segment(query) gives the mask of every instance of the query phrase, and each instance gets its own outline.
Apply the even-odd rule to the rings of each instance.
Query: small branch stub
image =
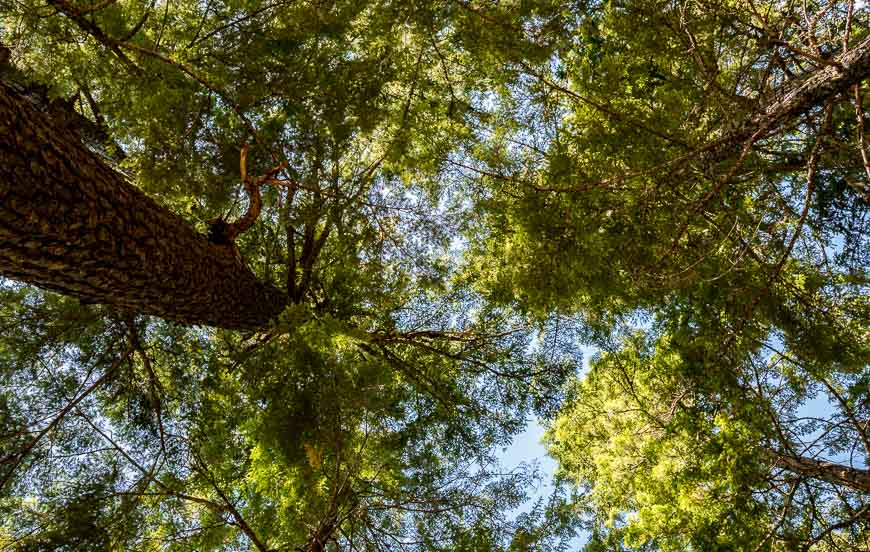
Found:
[[[260,186],[264,183],[272,182],[276,174],[286,167],[286,163],[279,164],[271,169],[264,175],[255,178],[247,176],[247,156],[249,147],[246,143],[240,150],[240,171],[241,179],[249,200],[248,209],[237,221],[230,223],[221,217],[216,218],[209,221],[210,226],[208,236],[210,242],[220,245],[232,245],[238,236],[248,230],[256,221],[260,215],[262,204],[260,192]]]

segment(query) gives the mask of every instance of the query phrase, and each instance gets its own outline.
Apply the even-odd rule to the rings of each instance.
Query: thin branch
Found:
[[[47,0],[53,6],[61,13],[71,20],[83,31],[105,46],[117,56],[133,74],[139,75],[142,73],[141,69],[137,66],[121,51],[117,42],[106,35],[101,28],[91,21],[84,17],[82,13],[64,0]]]
[[[784,501],[783,507],[779,518],[777,522],[759,543],[754,550],[754,552],[758,552],[762,550],[767,542],[769,540],[773,537],[785,521],[795,493],[801,482],[801,478],[799,475],[792,483]]]
[[[864,505],[864,506],[847,519],[835,524],[829,526],[821,533],[805,544],[802,550],[805,552],[810,550],[814,545],[820,542],[831,533],[836,530],[851,526],[856,521],[862,518],[866,518],[870,512],[870,505]]]
[[[832,119],[833,103],[829,102],[825,109],[825,119],[820,134],[814,144],[809,157],[807,168],[807,191],[801,215],[796,229],[789,243],[769,279],[770,282],[777,277],[787,259],[790,255],[803,228],[807,217],[815,184],[815,179],[817,170],[818,160],[826,135],[830,131]]]
[[[861,92],[860,84],[856,84],[853,88],[853,94],[856,117],[859,149],[868,181],[868,186],[870,186],[870,160],[868,160],[867,143],[865,135],[864,120],[864,115]]]
[[[201,458],[193,451],[195,461],[194,466],[202,475],[204,475],[226,506],[226,508],[232,516],[238,526],[248,537],[260,552],[269,552],[269,549],[263,543],[241,515],[234,504],[229,499],[210,472]]]
[[[849,0],[847,9],[846,26],[842,44],[844,52],[848,50],[848,45],[851,35],[852,25],[854,6],[854,0]]]
[[[76,12],[80,15],[86,15],[100,11],[116,3],[119,0],[104,0],[100,2],[89,7],[85,8],[76,7]]]
[[[50,423],[44,428],[22,449],[0,460],[0,465],[12,462],[11,466],[0,482],[0,491],[10,481],[14,472],[24,459],[36,445],[64,419],[67,414],[105,382],[132,353],[134,349],[132,341],[130,341],[127,348],[120,358],[115,360],[106,372],[86,389],[66,405]]]
[[[128,41],[136,35],[142,28],[149,18],[156,3],[156,0],[151,0],[151,2],[144,12],[142,16],[129,32],[128,32],[119,40],[122,42]]]
[[[219,504],[210,500],[177,492],[162,482],[154,476],[153,472],[145,468],[142,464],[137,461],[122,447],[86,415],[78,409],[76,409],[79,416],[87,422],[90,426],[134,467],[143,475],[147,483],[153,482],[165,492],[163,494],[205,506],[219,513],[223,513],[227,510]]]
[[[516,63],[520,66],[527,75],[532,77],[552,90],[557,91],[585,104],[606,115],[617,121],[623,122],[637,129],[660,138],[670,143],[680,146],[685,149],[688,149],[687,144],[673,137],[663,133],[631,119],[627,119],[624,115],[598,102],[553,82],[524,62],[518,60]]]
[[[199,43],[207,40],[213,36],[227,29],[238,25],[248,20],[252,19],[265,12],[291,3],[291,1],[282,1],[266,5],[246,15],[234,20],[230,21],[211,30],[201,37],[195,37],[192,41],[185,46],[189,49]]]

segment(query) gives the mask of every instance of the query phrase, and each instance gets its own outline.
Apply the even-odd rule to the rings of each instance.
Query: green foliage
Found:
[[[587,497],[600,527],[620,533],[629,547],[639,548],[653,541],[659,550],[737,550],[762,541],[766,527],[766,508],[752,500],[752,494],[765,487],[754,445],[761,440],[758,430],[702,402],[680,374],[682,359],[670,349],[667,341],[658,343],[654,351],[649,351],[638,337],[617,353],[602,355],[582,381],[575,382],[572,398],[548,434],[552,453],[560,460],[561,476],[592,486]],[[750,419],[760,414],[748,403],[746,417]]]
[[[801,412],[817,382],[828,380],[808,373],[779,356],[755,354],[729,369],[729,378],[719,378],[715,372],[698,373],[690,368],[693,362],[675,339],[665,334],[653,339],[638,333],[622,342],[620,348],[603,354],[594,362],[588,374],[572,383],[569,399],[547,433],[548,448],[560,463],[559,477],[577,484],[577,502],[597,535],[589,549],[620,550],[623,544],[630,550],[788,550],[791,542],[816,541],[811,536],[830,522],[809,518],[797,503],[815,511],[815,504],[826,504],[824,517],[838,517],[840,508],[854,500],[861,500],[863,488],[844,486],[832,492],[819,472],[782,471],[776,460],[777,451],[839,451],[849,432],[833,440],[824,434],[818,435],[816,423],[805,424]],[[852,404],[829,405],[834,415],[821,423],[823,427],[851,411]],[[850,546],[859,547],[863,537],[841,536]],[[854,391],[851,377],[841,382]],[[782,379],[789,373],[790,390]]]
[[[505,1],[114,1],[0,2],[0,41],[11,49],[13,65],[0,65],[0,77],[57,100],[100,129],[110,143],[91,147],[139,187],[204,233],[217,217],[236,221],[250,203],[241,182],[240,151],[248,145],[247,176],[274,176],[260,186],[263,206],[255,225],[233,243],[234,254],[263,281],[287,290],[284,314],[254,334],[183,326],[95,306],[3,280],[0,289],[0,547],[24,550],[555,550],[576,548],[575,530],[582,527],[586,550],[867,550],[867,485],[870,366],[867,189],[852,95],[825,92],[767,128],[764,117],[795,83],[806,83],[869,35],[863,4],[817,2]],[[494,456],[534,415],[549,423],[548,445],[559,466],[557,492],[518,511],[538,475],[526,467],[504,474]],[[588,373],[578,376],[581,343],[601,350]]]

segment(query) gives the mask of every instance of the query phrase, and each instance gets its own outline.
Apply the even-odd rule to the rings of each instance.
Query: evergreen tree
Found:
[[[860,550],[867,547],[870,326],[867,271],[868,154],[863,84],[870,75],[870,15],[863,2],[474,1],[410,2],[348,0],[211,2],[0,0],[0,220],[0,389],[0,545],[16,550],[551,550],[566,546],[578,524],[590,529],[589,550]],[[494,456],[535,414],[550,422],[547,439],[565,490],[515,516],[535,473],[500,471]],[[578,375],[580,343],[602,349],[589,374]]]

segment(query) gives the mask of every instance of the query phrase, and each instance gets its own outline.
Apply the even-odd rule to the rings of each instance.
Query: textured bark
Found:
[[[0,82],[0,274],[90,302],[112,305],[124,310],[157,316],[187,324],[201,324],[234,329],[256,329],[268,323],[286,305],[286,295],[275,287],[261,282],[239,260],[232,247],[212,244],[177,215],[157,204],[83,146],[74,134],[39,111],[8,86]]]
[[[822,67],[797,82],[791,83],[776,91],[761,110],[720,139],[703,148],[703,156],[706,161],[717,161],[730,157],[736,149],[759,131],[763,134],[768,134],[814,108],[822,105],[829,99],[841,93],[870,76],[870,36],[831,60],[833,64]]]
[[[800,456],[794,456],[770,450],[765,451],[766,455],[773,459],[776,465],[801,476],[826,481],[833,484],[850,488],[862,492],[870,492],[870,470],[859,469],[848,466]]]

